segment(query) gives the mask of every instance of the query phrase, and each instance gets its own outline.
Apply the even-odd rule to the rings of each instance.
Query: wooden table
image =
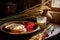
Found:
[[[40,33],[39,31],[43,31],[41,30],[37,31],[33,33],[24,35],[12,35],[5,33],[0,30],[0,40],[28,40],[34,35],[36,35]]]
[[[36,16],[41,15],[41,11],[40,11],[41,6],[39,5],[38,6],[34,6],[33,8],[28,9],[15,15],[10,16],[0,19],[0,25],[2,25],[4,23],[9,21],[32,21],[32,22],[36,22]],[[33,35],[36,35],[36,34],[40,33],[37,31],[37,32],[28,35],[20,36],[20,35],[16,36],[15,35],[9,35],[9,34],[7,34],[0,31],[0,40],[27,40],[32,37]],[[58,37],[60,37],[60,33]],[[46,39],[46,40],[49,40],[49,39]],[[34,13],[34,14],[33,13]],[[28,19],[29,19],[29,20]],[[54,37],[55,38],[55,37]],[[50,38],[51,39],[51,38]],[[57,39],[57,38],[56,38]],[[55,39],[54,39],[55,40]]]
[[[14,15],[3,18],[0,19],[0,26],[5,23],[11,21],[31,21],[36,22],[36,19],[35,19],[37,15],[38,15],[42,14],[40,12],[40,5],[41,4],[37,5],[29,9],[25,10],[24,11]],[[27,40],[34,35],[39,33],[40,32],[36,32],[28,35],[20,36],[22,35],[14,36],[16,35],[11,35],[4,33],[0,31],[0,40]],[[32,13],[33,13],[33,14],[32,15]]]

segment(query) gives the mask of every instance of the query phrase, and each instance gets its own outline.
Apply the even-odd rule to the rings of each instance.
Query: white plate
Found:
[[[58,34],[60,31],[60,26],[54,24],[54,26],[52,26],[51,30],[53,27],[55,28],[51,34],[51,31],[49,32],[48,33],[49,36],[45,38],[48,38]]]

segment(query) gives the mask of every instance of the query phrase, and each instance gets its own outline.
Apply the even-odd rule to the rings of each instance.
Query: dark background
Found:
[[[42,3],[41,2],[41,0],[0,0],[0,18],[7,17],[5,16],[13,15],[24,10],[34,6],[35,5]],[[16,10],[15,13],[9,12],[8,11],[6,8],[7,7],[6,3],[7,3],[10,2],[16,4],[16,8],[15,6]],[[13,8],[14,8],[14,7],[13,6]]]

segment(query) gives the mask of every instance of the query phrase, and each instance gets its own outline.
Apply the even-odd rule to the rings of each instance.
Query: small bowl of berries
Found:
[[[39,28],[35,22],[25,21],[9,21],[11,22],[7,22],[0,26],[2,27],[0,28],[2,32],[4,32],[10,34],[18,35],[19,34],[28,34],[33,33],[39,30],[40,28],[40,26]]]

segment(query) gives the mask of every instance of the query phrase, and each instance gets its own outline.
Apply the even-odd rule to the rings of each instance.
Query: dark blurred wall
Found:
[[[0,17],[1,18],[6,16],[10,16],[5,14],[7,13],[3,11],[7,10],[4,8],[7,6],[5,6],[7,2],[11,2],[15,4],[16,4],[17,8],[16,6],[16,13],[20,12],[24,10],[33,6],[41,3],[41,0],[0,0],[0,15],[3,15],[1,16]],[[9,14],[13,15],[10,13],[9,13]],[[14,12],[14,14],[15,14],[15,13]]]

